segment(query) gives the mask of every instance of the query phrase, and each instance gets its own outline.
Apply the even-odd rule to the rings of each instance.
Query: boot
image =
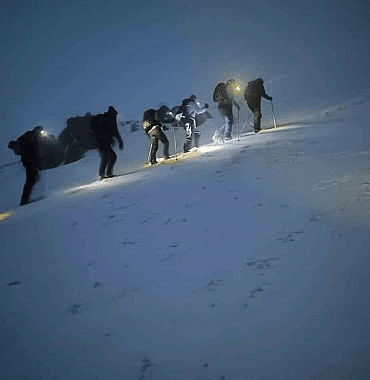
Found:
[[[192,141],[193,140],[186,140],[184,144],[183,149],[184,153],[186,153],[191,149]]]
[[[199,146],[200,133],[195,133],[194,136],[194,145],[197,149]]]

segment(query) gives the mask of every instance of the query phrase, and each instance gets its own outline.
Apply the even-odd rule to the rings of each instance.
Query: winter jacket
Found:
[[[176,120],[180,126],[185,127],[185,123],[191,121],[193,125],[197,125],[197,116],[205,113],[209,107],[207,103],[201,104],[199,100],[195,96],[188,99],[184,99],[181,106],[178,109],[177,113],[175,117]]]
[[[197,117],[196,116],[201,114],[207,111],[208,107],[208,105],[206,102],[204,105],[199,102],[199,100],[195,99],[195,101],[191,102],[190,102],[187,104],[185,113],[185,117],[187,116],[193,118]]]

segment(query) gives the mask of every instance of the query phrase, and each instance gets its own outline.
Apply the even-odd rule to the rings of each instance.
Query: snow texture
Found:
[[[123,176],[96,182],[99,159],[97,151],[91,152],[81,161],[44,172],[39,187],[46,199],[18,208],[25,175],[20,163],[1,168],[1,205],[0,238],[2,242],[0,273],[0,380],[245,380],[370,379],[370,328],[369,269],[370,136],[369,123],[370,93],[366,92],[351,100],[307,112],[290,110],[288,115],[277,120],[282,127],[257,134],[241,134],[237,140],[235,124],[232,140],[224,144],[211,144],[213,132],[223,121],[216,115],[204,124],[198,156],[170,165],[158,165],[143,170],[149,143],[142,131],[122,131],[126,148],[118,156],[115,172]],[[265,102],[262,128],[271,128],[272,121]],[[182,132],[176,131],[178,148],[184,141]],[[167,134],[173,144],[170,129]]]

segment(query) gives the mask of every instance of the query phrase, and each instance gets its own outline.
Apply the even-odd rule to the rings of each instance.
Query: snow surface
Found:
[[[115,172],[129,174],[96,183],[99,160],[97,151],[91,152],[81,161],[44,172],[37,191],[43,191],[47,199],[18,208],[25,175],[20,163],[2,168],[0,175],[2,181],[0,234],[2,243],[0,273],[0,379],[13,380],[144,380],[208,380],[370,379],[369,219],[370,183],[370,134],[369,125],[370,91],[355,98],[317,109],[287,110],[287,116],[276,121],[281,128],[258,134],[244,134],[223,145],[213,145],[209,142],[216,125],[222,122],[216,113],[202,128],[200,156],[171,165],[163,165],[142,169],[148,150],[148,138],[141,132],[122,131],[126,147],[118,156]],[[272,126],[269,102],[263,101],[263,129]],[[177,130],[177,148],[183,144],[183,133]],[[172,145],[172,133],[170,129],[167,133]]]

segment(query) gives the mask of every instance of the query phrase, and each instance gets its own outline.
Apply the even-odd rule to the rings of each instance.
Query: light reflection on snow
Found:
[[[3,212],[5,213],[1,213],[0,216],[0,221],[3,221],[7,219],[13,215],[15,213],[11,212]]]
[[[200,152],[205,153],[216,151],[223,149],[225,147],[221,144],[219,145],[206,145],[199,148],[198,148]]]
[[[96,181],[92,183],[87,184],[68,189],[68,190],[64,191],[64,194],[73,194],[78,192],[87,190],[90,191],[105,189],[125,183],[126,184],[137,181],[137,176],[132,175],[136,173],[127,173],[127,175],[122,175],[115,177],[107,179]]]

